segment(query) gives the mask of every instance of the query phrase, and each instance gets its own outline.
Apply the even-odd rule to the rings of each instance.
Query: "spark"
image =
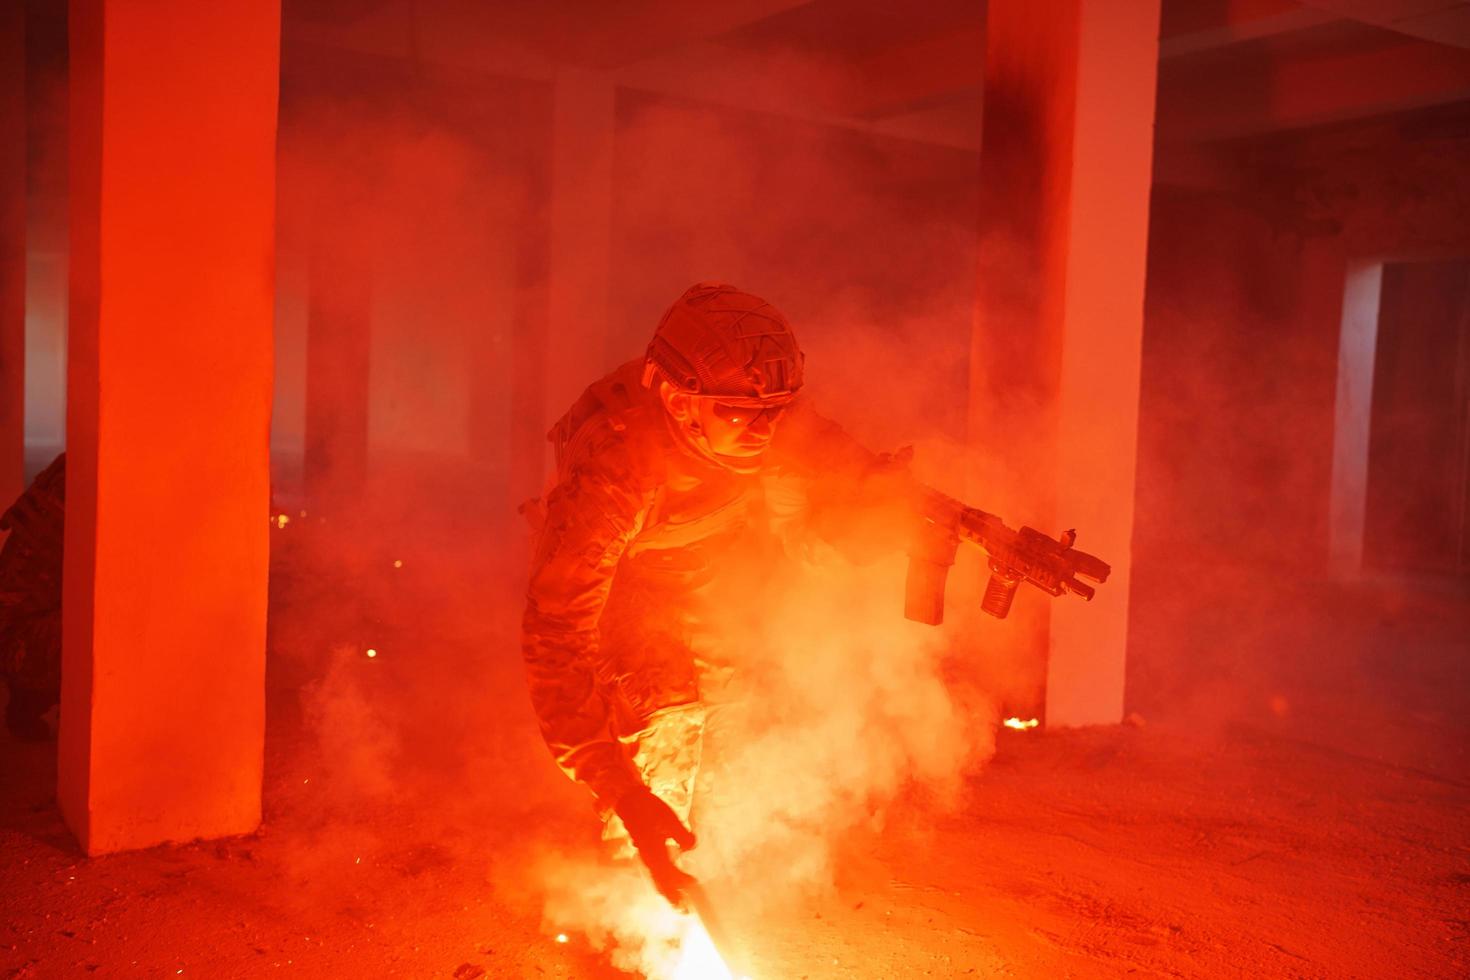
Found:
[[[377,652],[375,648],[370,648],[366,650],[366,656],[371,659],[377,657]]]
[[[1017,730],[1025,730],[1038,727],[1039,723],[1038,719],[1032,718],[1024,721],[1018,717],[1012,717],[1004,720],[1003,724],[1005,727]]]
[[[393,562],[393,568],[403,568],[403,561],[400,559],[395,559]]]
[[[285,528],[290,522],[290,517],[283,513],[276,516],[274,523],[279,528]]]
[[[554,940],[559,944],[565,944],[570,940],[566,933],[558,933]]]

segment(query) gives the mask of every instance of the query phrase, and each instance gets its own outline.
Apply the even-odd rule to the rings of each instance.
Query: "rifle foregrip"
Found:
[[[986,587],[981,605],[983,611],[999,619],[1004,619],[1008,614],[1017,591],[1019,581],[1014,578],[1008,578],[993,570]]]

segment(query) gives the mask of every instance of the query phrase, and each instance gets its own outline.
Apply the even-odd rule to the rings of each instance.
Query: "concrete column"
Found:
[[[71,291],[63,673],[58,795],[64,817],[88,854],[250,831],[259,823],[263,754],[275,149],[280,7],[269,0],[153,0],[72,0],[71,5]]]
[[[27,187],[27,134],[25,8],[21,2],[0,5],[0,510],[8,506],[24,487],[25,319]]]
[[[1322,506],[1323,497],[1330,498],[1332,455],[1330,448],[1335,440],[1335,404],[1325,397],[1332,391],[1339,369],[1337,343],[1339,337],[1348,262],[1340,236],[1324,236],[1309,239],[1301,244],[1294,325],[1302,337],[1311,337],[1310,358],[1300,359],[1297,364],[1300,385],[1312,407],[1299,419],[1302,427],[1297,440],[1300,472],[1297,487],[1318,489],[1319,494],[1314,501],[1305,494],[1296,512],[1296,542],[1283,542],[1312,568],[1331,567],[1331,508]]]
[[[1334,575],[1352,578],[1362,571],[1368,476],[1373,387],[1384,264],[1377,260],[1356,262],[1348,267],[1343,290],[1338,360],[1329,515],[1329,562]]]
[[[512,357],[513,365],[510,398],[510,429],[509,502],[513,507],[541,494],[548,473],[546,436],[552,411],[561,411],[547,401],[549,288],[548,277],[548,231],[545,217],[548,192],[544,168],[533,164],[528,167],[521,207],[515,266]]]
[[[552,182],[549,195],[548,332],[549,360],[544,431],[585,388],[617,363],[608,349],[612,173],[615,127],[615,86],[604,73],[566,69],[554,82],[552,140]]]
[[[1012,453],[1009,469],[1032,502],[1025,511],[1080,530],[1079,546],[1111,562],[1114,576],[1090,605],[1068,597],[1051,604],[1045,697],[1047,724],[1061,726],[1118,722],[1122,715],[1134,499],[1145,269],[1159,23],[1159,0],[1122,4],[1101,0],[1073,0],[1041,6],[1024,0],[992,0],[988,7],[982,180],[987,211],[982,242],[980,321],[975,348],[972,423],[988,445],[1040,447]]]

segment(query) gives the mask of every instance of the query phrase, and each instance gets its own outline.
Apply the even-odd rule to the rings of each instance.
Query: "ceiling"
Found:
[[[984,0],[934,0],[903,6],[887,0],[622,0],[618,4],[581,0],[285,0],[285,43],[348,48],[381,55],[529,78],[548,78],[568,70],[599,73],[621,86],[751,110],[772,112],[968,149],[979,145],[985,35]],[[1161,144],[1202,144],[1470,100],[1470,3],[1431,0],[1164,0],[1161,20],[1158,127]]]

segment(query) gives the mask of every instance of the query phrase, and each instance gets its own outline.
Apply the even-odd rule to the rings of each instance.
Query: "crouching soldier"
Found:
[[[787,319],[768,302],[729,285],[704,282],[691,288],[664,314],[645,355],[592,384],[552,430],[558,474],[540,515],[523,624],[523,652],[530,693],[544,736],[562,769],[590,790],[612,837],[630,840],[661,891],[677,904],[688,879],[669,859],[668,841],[686,849],[696,842],[689,823],[712,696],[730,679],[716,623],[723,597],[722,568],[759,569],[761,549],[823,525],[838,526],[854,511],[902,504],[913,489],[901,462],[870,453],[810,408],[802,394],[804,358]],[[890,544],[901,549],[905,534],[895,533]]]

